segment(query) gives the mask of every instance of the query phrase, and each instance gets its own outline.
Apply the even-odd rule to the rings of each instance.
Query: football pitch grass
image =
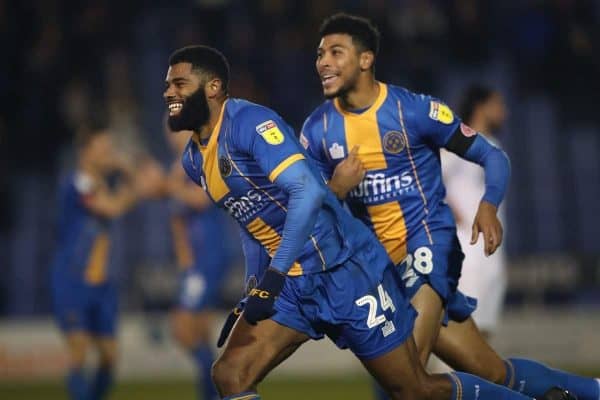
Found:
[[[286,379],[282,378],[270,379],[264,382],[259,388],[262,398],[268,400],[302,400],[306,399],[317,400],[333,400],[337,399],[352,400],[368,400],[372,398],[369,378],[365,376],[352,376],[347,378],[294,378]],[[193,382],[184,380],[172,380],[166,381],[146,382],[142,381],[126,382],[119,382],[111,393],[108,400],[196,400]],[[23,383],[0,383],[0,399],[5,400],[68,400],[62,382],[52,381],[53,382]]]
[[[262,398],[268,400],[303,400],[307,399],[316,400],[368,400],[373,399],[370,380],[365,374],[345,377],[295,378],[279,378],[267,379],[259,388]],[[153,382],[145,381],[119,381],[107,400],[166,400],[170,399],[185,400],[196,400],[194,383],[189,380],[157,380]],[[59,381],[45,381],[33,383],[10,383],[0,382],[0,400],[68,400],[63,384]],[[591,370],[583,370],[575,368],[566,368],[576,373],[588,376],[600,376],[600,368]]]

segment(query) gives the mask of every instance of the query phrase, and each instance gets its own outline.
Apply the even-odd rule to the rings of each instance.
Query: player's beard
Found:
[[[210,113],[204,90],[201,86],[183,102],[183,105],[179,114],[168,117],[168,124],[170,129],[175,132],[189,130],[197,132],[204,125],[208,122]]]
[[[337,97],[343,98],[344,97],[356,87],[358,79],[358,77],[351,79],[344,82],[335,92],[329,93],[324,93],[324,97],[329,100],[333,99]]]

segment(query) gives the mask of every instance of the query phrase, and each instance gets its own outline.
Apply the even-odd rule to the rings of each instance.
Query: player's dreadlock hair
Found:
[[[228,90],[229,76],[230,70],[228,62],[224,55],[219,51],[212,47],[201,45],[194,45],[181,48],[173,52],[168,60],[170,66],[180,63],[191,63],[193,69],[201,73],[205,74],[210,78],[219,78],[223,83],[223,90],[226,94]]]
[[[459,115],[468,125],[472,117],[476,108],[487,101],[493,96],[495,92],[492,88],[479,84],[473,84],[467,88],[459,106]]]
[[[372,51],[376,57],[379,49],[380,34],[376,26],[369,20],[363,17],[341,13],[337,13],[323,20],[319,33],[321,37],[331,34],[346,34],[350,35],[354,44],[362,51]]]

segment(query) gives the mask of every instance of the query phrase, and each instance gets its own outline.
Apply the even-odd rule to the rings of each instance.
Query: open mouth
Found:
[[[183,106],[183,102],[172,102],[168,104],[169,114],[171,116],[179,114]]]
[[[321,81],[323,86],[325,86],[334,83],[338,78],[338,76],[334,74],[325,74],[321,76]]]

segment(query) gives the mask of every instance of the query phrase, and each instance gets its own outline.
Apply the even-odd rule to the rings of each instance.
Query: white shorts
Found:
[[[472,315],[479,328],[488,331],[493,331],[497,326],[503,305],[507,282],[504,253],[502,247],[489,257],[484,256],[483,245],[483,237],[481,233],[477,244],[470,246],[470,238],[471,232],[459,232],[458,235],[465,257],[463,264],[461,277],[459,281],[459,290],[469,296],[477,298],[477,308]]]

